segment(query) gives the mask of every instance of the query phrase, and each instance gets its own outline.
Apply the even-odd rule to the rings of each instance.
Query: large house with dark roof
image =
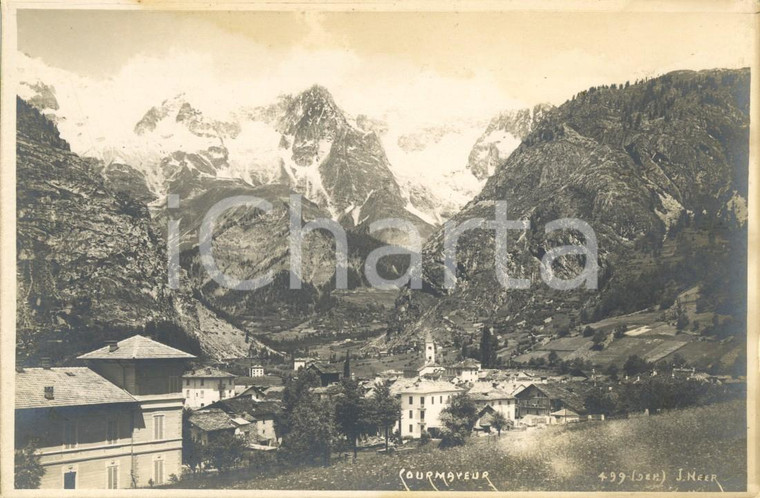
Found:
[[[15,383],[15,448],[21,448],[33,441],[45,472],[39,487],[47,489],[119,489],[165,483],[171,474],[180,475],[181,469],[183,399],[179,379],[185,368],[185,362],[194,356],[140,335],[122,341],[109,343],[104,347],[78,357],[87,363],[88,367],[17,368]]]
[[[536,384],[531,384],[514,395],[517,401],[517,417],[522,418],[529,415],[548,416],[555,412],[564,408],[571,410],[577,414],[586,414],[583,394],[569,385],[561,385],[557,383],[538,383]]]
[[[343,365],[341,364],[320,362],[312,362],[306,369],[312,370],[319,376],[321,384],[324,387],[334,383],[338,383],[342,377],[343,369]]]
[[[222,410],[218,408],[205,408],[191,413],[188,418],[190,436],[203,445],[207,445],[217,437],[226,433],[231,434],[235,434],[237,426],[227,414]]]

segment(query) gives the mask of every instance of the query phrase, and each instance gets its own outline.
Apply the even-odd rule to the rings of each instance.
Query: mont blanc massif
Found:
[[[470,356],[479,349],[484,326],[493,332],[496,364],[535,364],[553,354],[606,367],[635,354],[652,362],[677,354],[716,372],[738,369],[745,351],[749,106],[749,70],[677,71],[653,78],[584,89],[558,107],[540,103],[523,109],[495,109],[490,119],[395,130],[380,116],[346,114],[327,88],[308,82],[300,93],[284,95],[265,106],[241,106],[219,117],[180,93],[146,103],[140,119],[114,133],[71,102],[87,98],[84,85],[66,85],[73,76],[26,57],[17,100],[17,357],[22,362],[53,354],[63,363],[105,341],[143,333],[210,359],[237,357],[281,358],[318,352],[325,358],[342,358],[346,350],[363,359],[384,350],[392,354],[413,351],[430,332],[446,355]],[[575,231],[544,232],[547,222],[568,217],[583,219],[595,230],[599,249],[598,289],[554,290],[539,278],[540,258],[553,246],[583,242]],[[363,267],[368,253],[381,246],[407,243],[405,234],[392,230],[370,233],[369,225],[383,218],[402,218],[415,226],[423,239],[423,289],[380,290],[369,287]],[[494,232],[483,228],[464,232],[459,239],[456,288],[443,286],[444,222],[494,217],[495,201],[507,200],[509,220],[530,220],[529,229],[509,234],[509,273],[532,280],[530,289],[502,289],[494,272]],[[335,290],[335,238],[328,231],[316,230],[304,239],[302,288],[289,289],[289,202],[292,193],[303,195],[302,222],[324,217],[339,222],[349,237],[348,290]],[[231,291],[209,277],[199,257],[198,232],[205,213],[218,201],[235,195],[254,195],[273,204],[268,213],[242,207],[228,210],[217,220],[213,252],[223,272],[244,280],[271,271],[274,282],[254,291]],[[168,288],[167,226],[171,219],[180,220],[180,288]],[[600,349],[583,330],[611,330],[622,324],[638,333],[612,338]],[[405,273],[410,258],[398,255],[381,259],[380,272],[389,278]],[[584,258],[566,257],[555,262],[555,272],[567,279],[583,270]],[[167,209],[168,194],[179,195],[179,208]]]

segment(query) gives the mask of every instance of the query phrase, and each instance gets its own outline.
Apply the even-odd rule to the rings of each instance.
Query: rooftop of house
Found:
[[[463,369],[480,369],[481,363],[473,358],[467,358],[459,362],[449,365],[450,368]]]
[[[490,426],[493,421],[493,416],[494,418],[493,412],[489,411],[482,415],[477,423],[481,426]]]
[[[562,409],[551,413],[552,416],[569,417],[577,417],[580,415],[579,414],[571,410],[564,408]]]
[[[470,392],[469,394],[472,400],[480,402],[483,401],[489,402],[487,401],[499,400],[512,399],[513,397],[507,392],[497,388],[495,388],[488,391],[484,391]]]
[[[233,423],[234,423],[238,426],[243,426],[248,425],[252,422],[241,417],[232,417],[231,419]]]
[[[235,378],[236,376],[227,372],[221,370],[215,367],[201,367],[185,373],[181,376],[184,378]]]
[[[560,400],[565,406],[579,412],[584,412],[585,408],[583,389],[579,389],[578,384],[565,383],[561,385],[558,383],[539,383],[537,384],[531,384],[521,391],[515,393],[515,397],[521,397],[530,396],[528,394],[530,387],[534,387],[545,394],[548,398]]]
[[[281,377],[273,375],[264,375],[266,376],[254,377],[242,376],[236,377],[235,383],[236,385],[251,386],[271,386],[282,385],[283,382]]]
[[[325,394],[329,395],[334,394],[341,392],[342,387],[338,384],[332,384],[327,386],[319,386],[312,389],[312,392],[316,394]]]
[[[404,367],[404,372],[416,371],[417,372],[426,368],[435,367],[439,368],[444,369],[445,367],[439,363],[437,359],[433,362],[429,362],[423,358],[416,358],[411,361],[410,365]]]
[[[343,363],[333,363],[317,362],[313,362],[309,367],[317,370],[321,374],[341,374],[343,371]]]
[[[241,417],[252,420],[260,420],[271,419],[279,409],[279,403],[271,401],[255,401],[248,397],[244,396],[236,396],[236,397],[220,400],[208,406],[212,409],[219,409],[233,417]]]
[[[267,388],[264,392],[264,398],[277,400],[282,399],[283,393],[285,389],[285,386],[272,386]]]
[[[204,408],[191,413],[188,419],[188,423],[205,432],[211,432],[215,431],[235,429],[236,427],[229,415],[219,408]]]
[[[136,335],[126,339],[110,344],[96,350],[79,356],[78,359],[93,360],[115,360],[138,359],[192,359],[196,356],[166,345],[141,335]]]
[[[21,409],[125,403],[135,403],[136,399],[128,393],[110,382],[87,367],[55,367],[53,368],[27,368],[17,371],[15,381],[15,409]],[[46,388],[49,393],[46,398]]]
[[[433,380],[416,380],[413,382],[398,382],[391,387],[391,391],[395,394],[412,394],[435,393],[452,393],[464,391],[464,389],[456,386],[449,382]]]

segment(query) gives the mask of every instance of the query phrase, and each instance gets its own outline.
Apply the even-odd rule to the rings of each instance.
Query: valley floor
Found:
[[[193,476],[176,483],[177,487],[246,489],[439,490],[474,491],[550,491],[555,490],[598,491],[739,491],[746,489],[746,404],[742,401],[732,401],[675,411],[653,416],[504,432],[500,436],[473,437],[465,446],[446,450],[437,450],[435,442],[387,456],[371,451],[360,452],[357,461],[336,459],[331,467],[313,467],[266,472],[247,468],[219,476]]]

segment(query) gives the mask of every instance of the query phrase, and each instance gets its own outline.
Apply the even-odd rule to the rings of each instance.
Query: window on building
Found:
[[[118,489],[118,469],[119,469],[118,465],[108,465],[107,468],[107,489]]]
[[[77,445],[77,429],[75,421],[65,421],[63,429],[63,442],[64,448],[75,448]]]
[[[64,489],[76,489],[76,483],[77,471],[68,471],[63,474]]]
[[[192,392],[188,389],[186,392],[186,396],[188,399],[191,395],[190,393]]]
[[[441,403],[442,405],[443,401],[443,397],[442,394],[439,398],[439,403]]]
[[[204,386],[204,379],[200,379],[200,385],[203,386]]]
[[[413,396],[409,396],[409,404],[412,405],[413,403]]]
[[[423,405],[424,405],[425,401],[425,397],[424,396],[420,396],[420,404]]]
[[[413,412],[411,409],[409,412],[409,418],[412,419],[413,419]]]
[[[185,386],[189,386],[190,384],[190,379],[185,379]]]
[[[153,415],[154,429],[154,440],[159,440],[164,438],[164,415]]]
[[[424,420],[425,418],[425,413],[426,412],[422,411],[420,413],[420,420]]]
[[[412,433],[413,431],[413,424],[410,424],[409,427],[409,433]]]
[[[200,398],[203,398],[204,396],[204,394],[205,390],[200,390]]]
[[[435,397],[433,396],[431,396],[431,404],[434,404],[435,400]]]
[[[154,485],[158,485],[163,484],[164,480],[164,462],[162,459],[154,460],[154,473],[153,477]]]
[[[107,430],[106,439],[108,444],[115,444],[118,439],[118,425],[117,420],[107,420]]]

